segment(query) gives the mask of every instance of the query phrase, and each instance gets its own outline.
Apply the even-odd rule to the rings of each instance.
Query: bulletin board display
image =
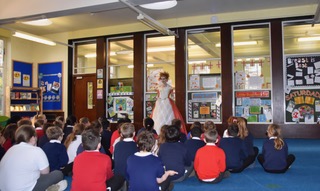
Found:
[[[248,122],[257,123],[268,123],[272,122],[271,91],[267,90],[263,90],[265,91],[239,91],[235,92],[235,105],[236,103],[235,112],[235,116],[239,117],[243,117],[247,119]]]
[[[32,85],[33,63],[31,63],[20,61],[15,61],[14,59],[13,64],[13,80],[12,78],[13,85],[11,86],[16,87],[32,87]]]
[[[188,111],[187,109],[188,122],[192,122],[197,121],[202,122],[210,120],[213,121],[217,122],[221,122],[221,92],[217,91],[211,92],[198,92],[188,93]]]
[[[287,87],[300,87],[309,86],[307,87],[314,86],[320,86],[320,55],[316,55],[314,56],[290,56],[286,57],[285,65],[286,77],[286,83]]]
[[[62,96],[63,94],[62,89],[63,85],[62,81],[63,77],[63,62],[52,62],[50,63],[39,63],[38,66],[38,87],[42,90],[43,96],[43,110],[46,111],[52,111],[62,110]]]
[[[291,91],[286,93],[285,96],[285,101],[286,105],[285,112],[286,122],[289,123],[313,123],[320,122],[320,90],[318,89],[310,89],[294,90],[292,89]]]

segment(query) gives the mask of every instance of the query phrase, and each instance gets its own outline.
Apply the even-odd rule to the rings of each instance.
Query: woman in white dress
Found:
[[[157,95],[157,100],[152,114],[152,118],[154,121],[154,128],[157,132],[159,136],[161,127],[164,125],[171,125],[173,119],[180,119],[182,123],[181,128],[181,132],[182,132],[186,134],[187,133],[185,124],[183,118],[174,102],[170,97],[170,93],[171,94],[173,90],[171,86],[167,83],[169,78],[169,74],[166,72],[161,72],[160,75],[159,80],[163,83],[158,86]]]

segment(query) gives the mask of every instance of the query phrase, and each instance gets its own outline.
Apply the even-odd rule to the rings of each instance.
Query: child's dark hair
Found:
[[[234,137],[238,136],[239,130],[238,125],[234,123],[234,124],[229,125],[228,128],[228,135],[230,136],[234,136]]]
[[[61,128],[56,126],[51,126],[45,131],[47,132],[45,132],[49,140],[58,140],[59,137],[64,135],[63,134],[63,133]]]
[[[22,119],[17,122],[18,127],[22,126],[23,125],[31,125],[32,127],[32,122],[28,119]]]
[[[123,123],[120,128],[120,131],[123,138],[130,138],[134,136],[135,128],[133,124],[131,123]]]
[[[215,143],[218,137],[218,133],[217,133],[216,129],[210,129],[205,132],[204,133],[205,139],[207,143]]]
[[[85,130],[82,134],[82,144],[84,149],[87,150],[96,150],[98,145],[99,145],[100,141],[100,137],[98,132],[92,129],[89,129]]]
[[[34,128],[41,127],[44,125],[45,121],[46,120],[41,119],[37,119],[34,125],[36,127]]]
[[[178,142],[180,139],[180,130],[177,126],[173,125],[172,125],[168,126],[168,127],[166,131],[166,142]]]
[[[33,136],[36,137],[36,133],[35,128],[31,125],[24,125],[20,126],[16,131],[15,136],[16,143],[18,144],[22,142],[24,142],[28,143]]]
[[[195,127],[197,127],[201,129],[202,131],[202,126],[200,122],[197,121],[193,123],[190,128],[191,129]]]
[[[150,152],[152,149],[155,143],[155,139],[153,133],[151,133],[147,131],[143,131],[143,133],[142,131],[138,137],[137,144],[140,151],[145,151]]]
[[[110,123],[106,117],[100,117],[98,120],[100,123],[103,129],[108,129],[108,128],[110,124]]]
[[[10,140],[14,142],[15,140],[15,133],[18,127],[17,124],[12,123],[10,124],[9,124],[3,129],[1,134],[2,134],[5,139],[12,139]]]
[[[173,119],[172,121],[172,125],[174,125],[178,127],[179,129],[181,126],[181,120],[179,119]]]
[[[146,130],[151,131],[153,129],[154,123],[153,119],[149,117],[146,117],[144,120],[144,125],[146,129]]]
[[[191,130],[191,136],[194,137],[200,137],[202,133],[202,131],[200,127],[193,127]]]

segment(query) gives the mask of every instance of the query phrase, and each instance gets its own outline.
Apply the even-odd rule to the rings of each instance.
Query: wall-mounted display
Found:
[[[320,86],[320,56],[318,55],[316,56],[290,56],[286,57],[286,85],[290,87],[314,86]]]
[[[320,90],[318,89],[312,89],[294,90],[294,89],[289,92],[285,94],[286,108],[285,107],[286,116],[285,114],[286,120],[286,122],[299,123],[315,123],[315,122],[319,123],[320,121]]]
[[[235,93],[235,116],[239,117],[243,117],[247,119],[249,123],[250,122],[272,122],[271,98],[271,91],[240,91]]]
[[[43,96],[43,109],[44,111],[57,110],[62,110],[62,106],[63,84],[62,82],[63,76],[62,77],[63,63],[61,62],[53,62],[51,63],[39,63],[38,66],[38,87],[42,90]]]
[[[193,93],[188,93],[188,107],[187,105],[188,111],[188,121],[192,122],[197,121],[205,121],[209,120],[216,121],[221,121],[221,92],[207,92],[199,93],[201,92],[197,92]]]
[[[32,75],[33,65],[34,64],[25,62],[19,61],[13,61],[13,78],[12,83],[13,81],[13,87],[32,87]]]
[[[285,77],[286,81],[285,94],[285,123],[320,123],[320,91],[318,88],[320,84],[320,55],[314,55],[302,56],[295,55],[297,56],[287,56],[285,62]]]

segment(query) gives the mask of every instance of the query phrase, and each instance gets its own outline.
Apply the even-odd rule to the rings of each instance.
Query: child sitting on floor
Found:
[[[217,183],[221,181],[222,179],[227,177],[230,175],[229,171],[226,171],[226,157],[224,151],[220,148],[215,145],[217,141],[218,134],[216,130],[215,129],[211,129],[209,130],[208,130],[204,133],[206,145],[198,150],[195,157],[194,166],[195,171],[199,181],[209,183]]]
[[[112,170],[112,165],[110,157],[106,155],[99,152],[101,145],[99,133],[92,129],[87,129],[82,134],[82,143],[85,151],[80,154],[75,158],[73,168],[72,185],[71,190],[78,191],[86,191],[90,190],[99,191],[106,191],[108,185],[112,190],[117,190],[121,188],[124,181],[123,177],[119,176],[114,176]]]
[[[42,148],[46,155],[48,159],[50,168],[50,171],[56,170],[60,170],[60,169],[65,167],[68,163],[68,155],[65,147],[61,142],[63,138],[63,132],[61,128],[55,126],[51,126],[46,130],[46,134],[48,138],[50,141],[43,146]]]
[[[295,160],[295,156],[291,154],[288,154],[288,147],[286,143],[281,137],[281,131],[280,126],[275,124],[268,125],[267,134],[269,138],[269,139],[264,142],[262,150],[262,154],[258,154],[258,160],[266,172],[273,173],[285,173],[289,168]]]
[[[161,186],[161,190],[165,191],[169,189],[170,182],[167,177],[178,173],[172,170],[164,171],[163,165],[161,160],[157,157],[152,154],[151,151],[155,143],[154,134],[147,131],[142,131],[138,137],[137,143],[140,151],[135,153],[135,154],[130,156],[127,161],[127,179],[129,182],[129,190],[146,191],[154,191],[159,190],[159,183]],[[171,190],[173,187],[170,188]]]

